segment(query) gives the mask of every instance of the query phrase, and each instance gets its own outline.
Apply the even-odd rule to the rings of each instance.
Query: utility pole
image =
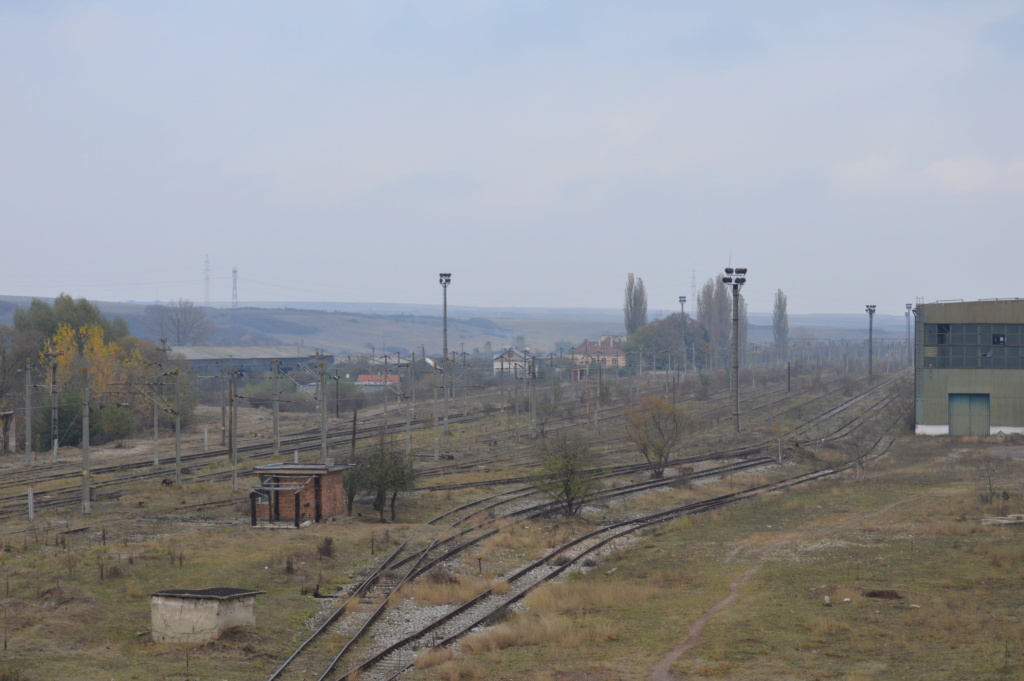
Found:
[[[237,383],[237,379],[240,372],[237,370],[233,370],[231,375],[230,384],[230,410],[231,414],[230,423],[230,448],[232,472],[232,491],[237,491],[238,487],[237,472],[237,412],[238,406]]]
[[[449,372],[448,341],[447,316],[447,288],[450,284],[451,280],[451,273],[440,273],[439,280],[443,290],[443,341],[442,380],[444,396],[444,434],[448,436],[449,432],[448,418],[449,414],[449,387],[450,383]]]
[[[31,442],[32,436],[32,389],[31,376],[32,364],[30,359],[26,359],[26,376],[25,399],[25,464],[30,465],[33,459]]]
[[[44,356],[50,359],[51,367],[51,379],[50,383],[51,401],[51,428],[52,450],[52,461],[57,463],[58,451],[58,407],[57,384],[57,357],[63,355],[63,352],[44,352]]]
[[[181,413],[180,400],[180,369],[174,369],[173,374],[175,378],[175,403],[174,407],[175,423],[175,476],[176,484],[180,485],[182,481],[181,450],[181,442],[180,417]]]
[[[740,290],[746,282],[747,268],[737,268],[727,267],[722,281],[731,288],[733,303],[732,320],[733,324],[732,335],[732,374],[735,432],[740,433],[739,388],[738,374],[739,370],[739,300]]]
[[[335,375],[331,379],[335,381],[335,404],[336,420],[340,419],[340,377],[336,371]]]
[[[687,296],[679,296],[679,302],[681,306],[681,321],[680,326],[681,332],[682,354],[681,352],[682,360],[682,372],[685,377],[686,365],[686,340],[685,317],[685,304],[687,300]]]
[[[220,381],[220,398],[221,420],[221,425],[220,442],[222,447],[226,445],[227,428],[226,403],[226,377],[224,367],[224,360],[218,360]]]
[[[275,358],[272,362],[273,373],[272,378],[273,402],[273,453],[276,458],[280,453],[280,433],[279,410],[279,399],[278,382],[280,361]]]
[[[153,411],[153,456],[154,466],[159,466],[159,419],[160,403],[163,397],[163,381],[158,381],[154,386]],[[167,338],[161,338],[161,345],[157,350],[166,356],[170,349],[167,345]],[[164,365],[157,363],[156,366],[162,370]]]
[[[531,361],[529,377],[530,383],[530,409],[531,431],[531,438],[537,438],[537,433],[536,394],[536,357],[531,355]]]
[[[320,445],[321,455],[321,463],[326,465],[328,456],[327,433],[326,384],[326,363],[322,359],[319,364],[320,402],[320,429],[321,441]]]
[[[90,466],[89,418],[90,414],[89,399],[89,367],[82,367],[83,383],[83,405],[82,418],[83,432],[82,436],[83,448],[82,506],[83,514],[91,514]]]
[[[869,316],[869,333],[868,356],[868,368],[869,378],[873,376],[873,318],[876,309],[876,305],[866,305],[866,310]]]
[[[386,439],[387,434],[388,420],[388,395],[390,388],[388,370],[388,356],[385,351],[383,355],[384,367],[384,372],[382,384],[383,396],[383,420],[382,431]]]
[[[414,417],[415,397],[415,387],[412,380],[413,370],[413,366],[415,362],[415,352],[413,352],[409,361],[406,366],[406,390],[404,391],[407,402],[406,409],[406,430],[407,454],[411,456],[412,443],[411,430],[411,422]],[[413,400],[409,402],[408,390],[412,392]]]
[[[519,441],[519,381],[520,379],[519,374],[520,364],[516,363],[514,366],[514,404],[515,434],[517,444]],[[523,355],[522,366],[525,371],[525,355]]]
[[[235,409],[234,411],[235,377],[236,370],[232,370],[227,379],[228,383],[227,408],[228,416],[227,439],[228,439],[229,459],[233,459],[234,443],[234,435],[235,431],[234,424]]]
[[[435,368],[432,377],[432,411],[433,429],[434,451],[434,457],[435,461],[439,460],[439,441],[438,426],[437,393],[437,372]]]
[[[415,370],[415,352],[413,352],[411,357],[409,371],[409,381],[408,388],[411,393],[411,418],[416,419],[416,397]]]
[[[153,408],[153,458],[154,466],[159,466],[159,412],[160,408],[159,399],[160,395],[156,391],[156,385],[154,385]]]

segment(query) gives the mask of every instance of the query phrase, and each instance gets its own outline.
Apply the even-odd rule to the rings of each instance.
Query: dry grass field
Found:
[[[599,564],[595,569],[538,590],[508,621],[468,637],[454,657],[434,652],[411,678],[559,680],[664,679],[1024,679],[1024,591],[1024,549],[1019,536],[1024,526],[987,524],[984,519],[1024,512],[1024,466],[996,443],[907,439],[867,470],[865,481],[847,477],[672,523]]]
[[[1017,535],[1024,527],[982,521],[1024,511],[1024,470],[1014,442],[903,438],[883,458],[868,466],[863,480],[845,476],[664,525],[534,593],[500,621],[463,639],[455,651],[423,651],[408,679],[562,681],[629,679],[1024,679],[1024,626],[1021,621],[1024,549]],[[296,531],[249,528],[246,495],[255,480],[243,476],[235,504],[204,510],[188,509],[189,504],[232,496],[226,483],[137,484],[116,501],[97,501],[90,516],[71,511],[41,513],[35,522],[8,520],[0,530],[0,615],[5,643],[0,654],[0,681],[176,679],[248,680],[266,678],[307,635],[316,616],[331,603],[313,595],[340,592],[374,567],[381,556],[439,512],[493,490],[424,491],[402,498],[398,523],[375,523],[372,512]],[[696,485],[673,487],[589,510],[579,522],[509,523],[465,558],[462,571],[433,575],[397,595],[425,605],[453,602],[488,588],[505,589],[502,575],[600,520],[651,510],[765,481],[765,472]],[[235,629],[215,642],[199,645],[154,644],[149,640],[149,595],[164,588],[257,588],[256,627]],[[822,460],[843,455],[826,447],[817,454]]]

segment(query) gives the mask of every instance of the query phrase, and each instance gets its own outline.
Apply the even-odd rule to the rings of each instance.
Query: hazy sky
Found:
[[[861,312],[871,302],[884,314],[902,314],[906,302],[1024,296],[1024,1],[901,0],[842,2],[639,2],[497,0],[322,2],[61,2],[0,0],[0,215],[4,239],[0,294],[50,296],[63,292],[99,300],[205,300],[204,263],[209,256],[211,301],[231,300],[231,268],[238,267],[238,301],[308,300],[440,303],[439,271],[451,272],[450,305],[620,308],[628,272],[644,279],[651,309],[677,309],[677,299],[730,264],[750,268],[745,295],[751,311],[770,311],[776,288],[788,294],[790,313]]]

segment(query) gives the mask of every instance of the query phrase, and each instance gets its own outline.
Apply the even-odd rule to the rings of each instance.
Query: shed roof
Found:
[[[198,590],[186,589],[170,589],[154,592],[151,596],[166,596],[196,599],[207,599],[226,600],[248,596],[253,596],[266,593],[265,591],[237,588],[218,587]]]
[[[354,464],[346,463],[342,464],[292,463],[284,462],[255,466],[253,470],[258,473],[266,473],[270,472],[277,473],[289,473],[309,475],[312,474],[332,472],[353,468]]]
[[[385,375],[359,375],[357,378],[357,384],[381,385],[385,384]],[[388,374],[386,377],[386,383],[400,383],[402,378],[398,375],[392,374]]]
[[[280,345],[278,346],[174,346],[171,350],[191,361],[236,359],[242,360],[286,359],[311,358],[316,357],[317,349],[293,345]]]

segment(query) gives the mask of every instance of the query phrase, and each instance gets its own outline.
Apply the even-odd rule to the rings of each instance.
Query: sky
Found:
[[[60,293],[102,301],[206,301],[207,260],[211,303],[231,301],[234,268],[239,302],[317,301],[435,304],[443,297],[437,273],[451,272],[450,306],[621,308],[628,273],[643,279],[650,309],[675,310],[687,295],[728,266],[749,268],[743,294],[751,312],[771,312],[776,290],[786,293],[789,313],[861,313],[873,303],[881,314],[903,314],[906,302],[1021,297],[1024,247],[1024,1],[940,0],[727,2],[555,0],[261,2],[253,0],[61,2],[0,0],[0,222],[4,240],[0,295],[52,297]]]

